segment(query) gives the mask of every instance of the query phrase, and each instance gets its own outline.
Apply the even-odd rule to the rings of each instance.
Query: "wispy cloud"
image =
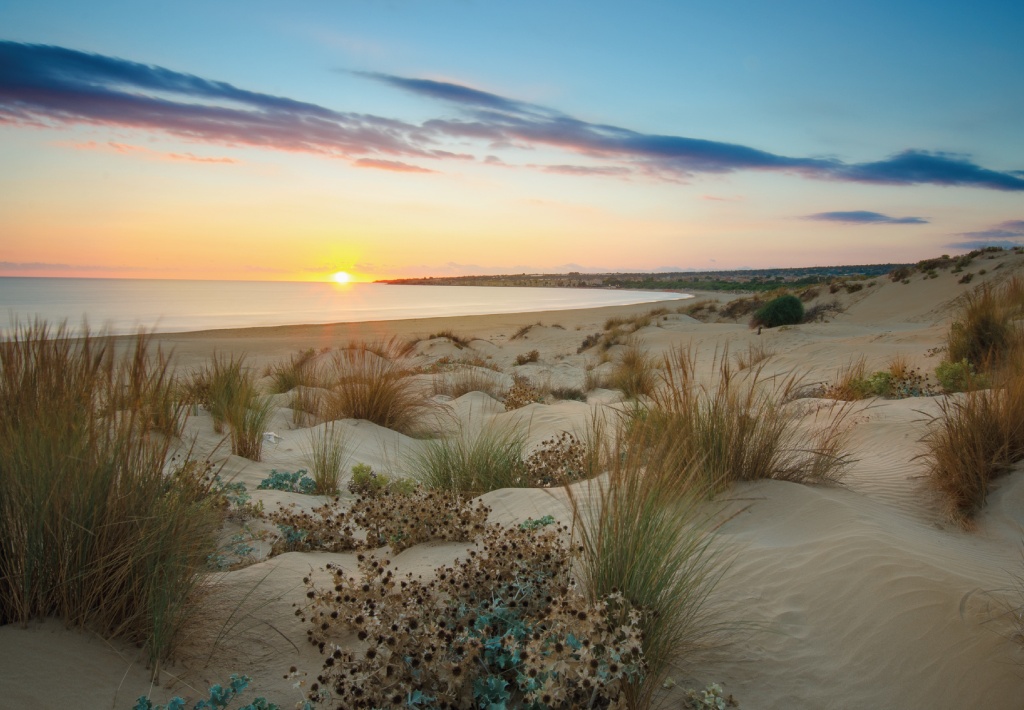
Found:
[[[803,217],[803,219],[861,225],[868,224],[928,224],[928,220],[918,217],[907,217],[897,218],[875,212],[862,210],[860,211],[840,211],[819,213]]]
[[[965,238],[962,240],[946,245],[953,248],[974,249],[989,246],[1024,246],[1024,220],[1009,220],[992,226],[986,230],[961,233],[955,236]]]
[[[140,272],[159,272],[180,271],[174,267],[122,266],[108,265],[73,265],[62,263],[24,262],[20,263],[16,262],[0,261],[0,274],[28,274],[44,272],[63,272],[86,273],[102,272],[117,273]]]
[[[354,165],[358,167],[372,168],[400,172],[429,173],[435,173],[436,171],[398,161],[367,158],[362,158],[354,161]]]
[[[482,153],[551,147],[585,159],[582,163],[522,166],[561,174],[623,177],[631,175],[676,182],[692,180],[702,173],[722,174],[746,170],[786,173],[814,179],[897,185],[929,184],[1024,191],[1024,175],[1018,169],[1004,172],[983,168],[962,155],[911,149],[874,162],[849,164],[834,158],[790,157],[739,144],[679,136],[647,134],[620,127],[587,122],[555,110],[454,83],[366,72],[362,76],[457,108],[460,117],[438,117],[419,124],[352,111],[340,111],[302,101],[241,89],[230,84],[131,61],[51,46],[0,42],[0,123],[43,128],[79,124],[157,131],[190,141],[310,153],[364,162],[362,166],[416,172],[432,172],[405,162],[410,159],[472,160],[463,146],[484,143]]]
[[[216,164],[239,164],[243,162],[234,158],[222,157],[209,157],[197,156],[190,152],[180,153],[156,151],[146,147],[114,142],[98,143],[94,141],[82,142],[59,143],[57,144],[80,150],[110,151],[125,154],[136,154],[147,158],[178,162],[192,162]]]

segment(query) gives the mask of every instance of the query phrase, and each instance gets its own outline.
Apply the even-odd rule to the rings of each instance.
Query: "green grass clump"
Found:
[[[803,304],[798,297],[791,295],[784,295],[767,302],[754,313],[752,325],[759,325],[770,328],[779,326],[799,324],[803,320],[805,313]]]
[[[314,483],[313,492],[317,495],[334,495],[338,490],[338,484],[342,471],[347,463],[349,456],[346,450],[348,442],[342,428],[333,421],[322,426],[311,429],[307,446],[303,448],[303,457],[312,472],[312,479]]]
[[[577,562],[582,587],[593,601],[610,594],[621,594],[625,603],[615,609],[615,620],[623,622],[639,611],[643,655],[648,665],[644,676],[625,685],[627,707],[646,708],[667,672],[710,641],[718,628],[714,616],[708,612],[708,600],[727,566],[714,546],[713,523],[700,506],[708,491],[700,471],[700,453],[666,429],[635,427],[621,428],[606,457],[606,474],[594,480],[588,488],[566,487],[573,516],[573,529],[582,551]]]
[[[490,425],[473,434],[463,430],[444,438],[424,441],[421,449],[409,456],[407,466],[415,480],[429,488],[456,492],[471,495],[477,495],[501,488],[529,487],[523,455],[526,443],[526,435],[520,428]]]
[[[139,644],[156,678],[161,664],[175,651],[181,629],[193,613],[205,587],[207,561],[216,551],[215,533],[220,519],[211,502],[210,480],[204,467],[184,464],[168,475],[164,467],[171,439],[146,435],[151,414],[146,403],[171,397],[177,389],[163,359],[149,351],[147,337],[139,334],[127,359],[116,355],[113,339],[71,333],[64,325],[55,330],[40,322],[30,326],[16,326],[0,339],[0,626],[54,615],[70,626],[89,627],[107,638],[119,638]],[[131,367],[148,356],[157,367]],[[123,397],[126,387],[137,396]],[[107,406],[116,401],[116,413]]]

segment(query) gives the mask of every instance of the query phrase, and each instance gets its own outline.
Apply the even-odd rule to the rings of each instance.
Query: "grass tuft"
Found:
[[[311,348],[290,357],[288,361],[271,366],[269,374],[272,379],[271,393],[287,393],[297,387],[318,387],[318,376],[315,360],[316,354],[315,350]]]
[[[205,564],[216,549],[214,533],[220,521],[209,500],[210,482],[205,469],[188,461],[167,475],[164,467],[171,439],[146,435],[152,416],[148,403],[171,399],[177,391],[165,359],[158,355],[143,368],[148,352],[148,338],[140,333],[128,358],[115,356],[113,340],[39,323],[15,327],[0,340],[0,625],[56,615],[69,625],[92,628],[106,637],[127,639],[142,646],[156,679],[162,663],[175,652],[179,632],[190,617],[205,587]]]
[[[526,468],[523,458],[526,441],[525,431],[517,427],[487,425],[474,434],[464,429],[444,438],[424,441],[422,447],[407,458],[407,466],[412,478],[429,488],[455,492],[468,495],[478,495],[501,488],[527,487]]]
[[[635,399],[641,396],[649,397],[653,395],[657,381],[655,373],[654,361],[652,357],[644,348],[642,343],[634,340],[626,344],[619,357],[611,377],[612,386],[622,391],[625,396],[630,399]]]
[[[349,460],[348,441],[342,426],[333,421],[321,426],[315,427],[310,430],[308,445],[303,448],[303,459],[311,471],[315,495],[335,495],[339,488],[339,479]]]
[[[412,431],[420,420],[431,408],[426,391],[408,376],[412,373],[399,362],[380,356],[369,347],[363,348],[358,347],[335,352],[332,361],[333,371],[331,375],[334,384],[323,397],[321,415],[327,421],[347,418],[367,420],[384,427],[405,433]]]

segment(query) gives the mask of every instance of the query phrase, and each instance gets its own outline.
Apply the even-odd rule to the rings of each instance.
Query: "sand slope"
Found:
[[[842,487],[814,487],[771,481],[736,486],[713,503],[734,516],[720,531],[733,562],[715,597],[715,605],[734,625],[726,643],[673,677],[682,688],[718,681],[748,709],[769,710],[840,708],[1021,708],[1024,656],[1015,640],[1006,605],[1021,603],[1013,578],[1023,574],[1024,469],[1001,480],[973,532],[948,525],[939,499],[927,489],[919,439],[937,406],[934,397],[866,404],[852,416],[855,463]],[[637,334],[655,354],[688,344],[696,348],[700,363],[763,342],[776,352],[765,374],[802,373],[808,383],[828,380],[850,357],[864,355],[874,367],[898,351],[930,370],[941,358],[928,353],[942,342],[954,298],[965,290],[948,271],[904,285],[883,279],[856,294],[838,294],[849,310],[830,322],[755,333],[742,323],[702,323],[674,314]],[[582,337],[598,330],[606,317],[645,311],[647,306],[543,314],[545,327],[534,327],[523,339],[509,340],[518,326],[535,322],[535,315],[441,319],[429,322],[303,327],[161,337],[188,365],[227,345],[253,354],[264,362],[308,346],[341,344],[350,335],[421,335],[447,327],[476,338],[468,347],[509,372],[579,387],[590,354],[575,354]],[[28,628],[0,627],[0,708],[127,707],[149,687],[147,672],[134,662],[136,650],[48,622]],[[154,698],[197,694],[189,689],[240,671],[255,677],[255,689],[286,707],[299,697],[281,675],[292,663],[314,674],[321,664],[317,652],[307,645],[291,604],[302,600],[301,577],[331,561],[354,570],[354,556],[289,553],[222,577],[221,607],[258,584],[252,598],[263,604],[218,653],[211,668],[192,672],[171,691],[154,689]],[[468,430],[492,422],[528,427],[531,447],[559,431],[580,431],[595,410],[616,406],[617,392],[592,391],[589,401],[531,405],[510,413],[486,393],[474,392],[454,400],[438,399],[449,421]],[[188,430],[203,453],[225,460],[225,475],[234,476],[271,510],[279,503],[308,507],[318,503],[313,497],[253,489],[270,471],[302,468],[302,447],[309,433],[282,406],[272,427],[283,439],[258,463],[228,456],[206,413],[192,419]],[[423,443],[366,422],[345,421],[354,462],[401,474],[404,457]],[[498,490],[484,496],[494,523],[511,524],[549,514],[568,520],[562,491]],[[425,575],[465,553],[466,543],[432,543],[411,548],[393,559],[399,569]],[[1018,270],[1024,256],[1000,256],[984,278],[995,282]],[[448,344],[419,347],[425,360],[464,353]],[[515,355],[534,349],[541,351],[540,362],[512,369]]]

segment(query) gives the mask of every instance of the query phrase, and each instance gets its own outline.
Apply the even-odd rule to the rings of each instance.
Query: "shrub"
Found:
[[[526,442],[525,432],[518,428],[491,424],[480,429],[475,435],[463,430],[444,438],[424,441],[422,446],[408,457],[407,466],[415,480],[429,488],[476,495],[500,488],[527,487],[523,454]]]
[[[953,518],[965,521],[984,504],[991,480],[1004,472],[1014,463],[1024,459],[1024,429],[1020,426],[1024,418],[1024,376],[1009,379],[1004,388],[980,391],[972,390],[959,397],[944,398],[940,403],[941,413],[930,422],[929,431],[924,440],[928,452],[923,455],[930,468],[932,484],[947,497]]]
[[[846,292],[850,294],[860,291],[864,288],[863,284],[857,283],[846,283],[845,288]]]
[[[892,282],[897,282],[908,278],[912,273],[911,267],[903,266],[892,270],[889,274],[889,277]]]
[[[361,419],[404,433],[412,431],[423,416],[433,410],[427,395],[410,376],[410,371],[396,362],[381,356],[366,347],[334,353],[333,366],[335,384],[323,398],[322,417],[329,421],[344,418]]]
[[[601,333],[596,333],[592,335],[586,336],[577,350],[577,354],[580,354],[586,350],[598,344],[601,339]]]
[[[946,360],[940,363],[936,370],[936,377],[943,388],[948,392],[953,393],[985,388],[989,386],[988,378],[975,372],[975,367],[965,358],[958,362]]]
[[[965,359],[974,367],[983,369],[995,364],[1005,353],[1018,334],[1011,319],[1015,310],[1009,306],[1013,298],[1013,281],[999,291],[986,285],[964,294],[958,311],[947,335],[947,350],[950,362],[959,362]]]
[[[343,429],[333,422],[310,430],[308,445],[303,450],[303,458],[311,471],[314,484],[313,493],[317,495],[334,495],[338,490],[338,483],[349,456],[346,452],[348,442]]]
[[[258,490],[275,490],[289,492],[295,492],[307,495],[313,495],[315,488],[315,482],[308,477],[306,469],[301,469],[293,473],[272,470],[270,476],[262,480],[257,487]]]
[[[299,612],[309,624],[308,638],[326,657],[317,684],[312,685],[307,700],[344,708],[411,706],[462,708],[538,707],[559,710],[582,706],[598,708],[617,706],[626,685],[645,674],[637,612],[621,614],[623,599],[616,594],[589,601],[581,596],[570,578],[569,552],[559,538],[560,531],[494,527],[488,528],[466,559],[436,570],[434,582],[399,574],[387,559],[360,556],[358,576],[347,577],[341,568],[331,567],[334,579],[321,589],[307,576],[309,604]],[[334,639],[353,634],[367,644],[359,656],[338,646]]]
[[[525,478],[529,487],[549,487],[584,479],[591,473],[587,445],[568,432],[563,432],[557,437],[543,441],[539,449],[529,456],[525,463]]]
[[[768,302],[756,311],[753,318],[752,325],[762,325],[770,328],[785,325],[799,324],[803,320],[805,313],[803,304],[797,296],[785,295],[774,299]]]
[[[519,366],[531,363],[536,363],[539,359],[539,350],[532,350],[528,352],[518,355],[515,359],[515,365]]]
[[[212,504],[206,467],[185,461],[169,474],[164,474],[170,439],[146,435],[150,412],[147,404],[175,394],[176,388],[167,369],[133,368],[129,365],[148,354],[148,338],[140,333],[127,357],[117,355],[115,341],[38,322],[31,326],[16,325],[0,339],[0,626],[55,615],[69,626],[88,627],[108,638],[119,638],[139,644],[156,678],[179,640],[179,632],[193,613],[205,587],[207,559],[217,551],[214,532],[221,522]],[[106,406],[119,401],[116,417]],[[125,385],[138,396],[124,398]]]
[[[630,399],[635,399],[641,396],[651,396],[654,392],[656,381],[654,363],[653,359],[645,350],[642,343],[634,341],[627,344],[622,352],[611,375],[610,382],[613,387],[622,391],[624,396]]]
[[[973,279],[974,274],[968,272],[960,278],[958,283],[962,284],[966,284],[970,283]]]

